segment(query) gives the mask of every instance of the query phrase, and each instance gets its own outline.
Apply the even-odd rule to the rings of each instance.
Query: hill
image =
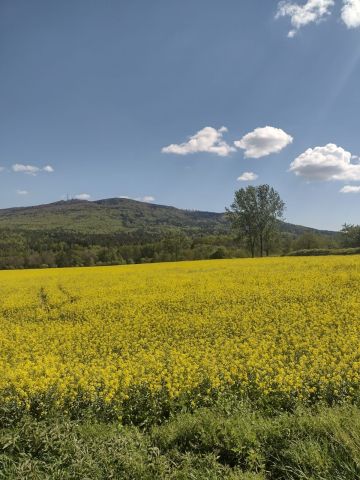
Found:
[[[218,258],[232,258],[249,256],[246,242],[239,242],[231,231],[229,223],[224,213],[183,210],[174,207],[145,203],[125,198],[113,198],[95,201],[75,200],[57,202],[43,205],[0,210],[0,269],[104,265]],[[336,233],[317,230],[280,221],[281,234],[272,242],[269,254],[282,254],[305,248],[330,248],[337,246]],[[307,232],[314,235],[303,236]]]
[[[185,210],[169,206],[146,203],[134,200],[122,198],[111,198],[102,200],[93,201],[77,200],[63,201],[36,206],[2,209],[0,211],[0,229],[24,231],[63,231],[84,234],[113,234],[143,230],[144,231],[157,233],[176,228],[183,230],[187,234],[220,234],[229,232],[229,225],[224,213]],[[329,235],[335,234],[335,232],[318,230],[289,223],[281,222],[280,228],[282,232],[290,233],[296,236],[303,234],[305,231]]]
[[[189,211],[167,206],[153,204],[122,198],[113,198],[95,201],[84,201],[78,200],[62,201],[54,203],[30,207],[14,208],[0,210],[0,228],[27,230],[62,230],[83,233],[96,233],[100,234],[126,232],[136,229],[154,229],[160,230],[168,228],[179,228],[189,231],[219,232],[227,230],[227,223],[223,214],[208,212]]]

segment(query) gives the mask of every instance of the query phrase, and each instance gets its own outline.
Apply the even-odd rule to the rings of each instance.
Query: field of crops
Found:
[[[311,403],[320,400],[330,403],[356,399],[360,392],[360,257],[327,257],[323,258],[284,258],[227,260],[113,267],[0,272],[1,303],[0,310],[0,409],[3,416],[34,410],[44,413],[51,409],[68,412],[87,407],[96,412],[117,416],[147,414],[154,404],[161,404],[162,409],[178,405],[194,406],[203,404],[222,393],[229,391],[258,401]]]

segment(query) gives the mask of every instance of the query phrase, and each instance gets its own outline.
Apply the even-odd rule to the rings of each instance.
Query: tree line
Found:
[[[269,255],[285,255],[296,250],[329,249],[343,247],[360,247],[360,226],[345,224],[342,231],[338,236],[330,235],[321,235],[310,230],[299,234],[281,230],[281,221],[284,214],[285,204],[278,193],[270,185],[249,186],[235,192],[234,201],[226,211],[230,227],[228,233],[188,232],[175,228],[159,230],[139,229],[110,234],[99,234],[83,233],[60,230],[43,231],[0,229],[0,269],[5,269],[113,265],[190,260],[232,258]]]

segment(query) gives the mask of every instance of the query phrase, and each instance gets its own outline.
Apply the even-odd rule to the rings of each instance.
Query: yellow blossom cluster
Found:
[[[0,272],[1,303],[0,308],[0,402],[18,402],[29,406],[34,398],[48,395],[59,408],[70,405],[80,394],[90,402],[102,401],[105,405],[127,399],[130,389],[143,386],[153,393],[164,391],[172,399],[194,392],[205,384],[210,388],[221,391],[231,387],[243,393],[252,392],[265,396],[276,394],[301,398],[331,394],[340,398],[351,398],[358,394],[360,381],[360,257],[348,257],[244,259],[105,267]]]

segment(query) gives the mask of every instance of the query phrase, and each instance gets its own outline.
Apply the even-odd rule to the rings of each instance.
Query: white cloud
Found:
[[[155,201],[155,197],[154,197],[150,195],[146,195],[142,197],[139,197],[135,198],[135,200],[147,203],[150,203]]]
[[[34,176],[41,171],[44,171],[49,173],[54,172],[54,168],[49,165],[46,166],[42,168],[33,165],[15,164],[13,165],[12,166],[12,170],[15,172],[19,173],[23,173]]]
[[[360,164],[351,163],[352,156],[351,153],[336,145],[331,143],[321,147],[309,148],[291,163],[289,171],[294,172],[297,176],[302,176],[309,180],[329,181],[332,180],[360,180]]]
[[[26,190],[18,190],[15,192],[19,195],[27,195],[29,192]]]
[[[4,171],[5,169],[5,167],[0,166],[0,172]]]
[[[340,193],[360,193],[360,186],[353,186],[347,185],[342,188],[341,187]]]
[[[31,175],[36,175],[40,170],[40,168],[32,165],[16,164],[15,163],[12,167],[13,171],[15,172],[19,172]]]
[[[236,179],[239,181],[253,181],[257,179],[258,177],[258,175],[253,172],[245,172]]]
[[[282,0],[278,4],[277,12],[275,18],[286,17],[290,17],[290,21],[293,28],[288,33],[288,37],[293,38],[301,28],[311,23],[318,23],[331,14],[331,10],[335,3],[335,0],[307,0],[304,4],[300,5],[298,3],[286,0]],[[341,12],[341,18],[348,29],[360,27],[360,0],[343,0],[343,6]]]
[[[294,140],[291,136],[281,129],[268,126],[262,128],[258,128],[242,137],[240,140],[234,142],[235,146],[245,150],[245,157],[250,158],[258,158],[266,156],[273,153],[278,153]]]
[[[194,135],[190,137],[188,141],[180,144],[172,144],[162,148],[162,153],[170,153],[184,155],[195,153],[213,153],[220,156],[228,156],[231,152],[235,151],[235,148],[226,143],[223,139],[223,133],[227,132],[227,128],[223,127],[216,129],[212,127],[205,127]]]
[[[151,196],[152,195],[147,195],[140,197],[131,197],[126,195],[122,195],[117,198],[124,199],[126,199],[139,201],[141,202],[150,203],[155,201],[155,197]]]
[[[143,202],[149,202],[147,203],[153,202],[155,201],[155,197],[148,195],[150,196],[144,196],[142,199]]]
[[[91,196],[90,194],[84,193],[80,193],[82,194],[78,194],[73,197],[74,199],[81,200],[90,200]]]
[[[301,5],[285,0],[279,2],[277,11],[276,18],[285,17],[290,17],[290,21],[293,28],[288,32],[288,37],[294,37],[300,28],[314,22],[317,23],[325,17],[329,15],[330,11],[334,4],[334,0],[307,0],[305,4]]]
[[[360,27],[360,0],[344,0],[342,9],[341,13],[341,17],[343,21],[348,28],[355,28]]]

